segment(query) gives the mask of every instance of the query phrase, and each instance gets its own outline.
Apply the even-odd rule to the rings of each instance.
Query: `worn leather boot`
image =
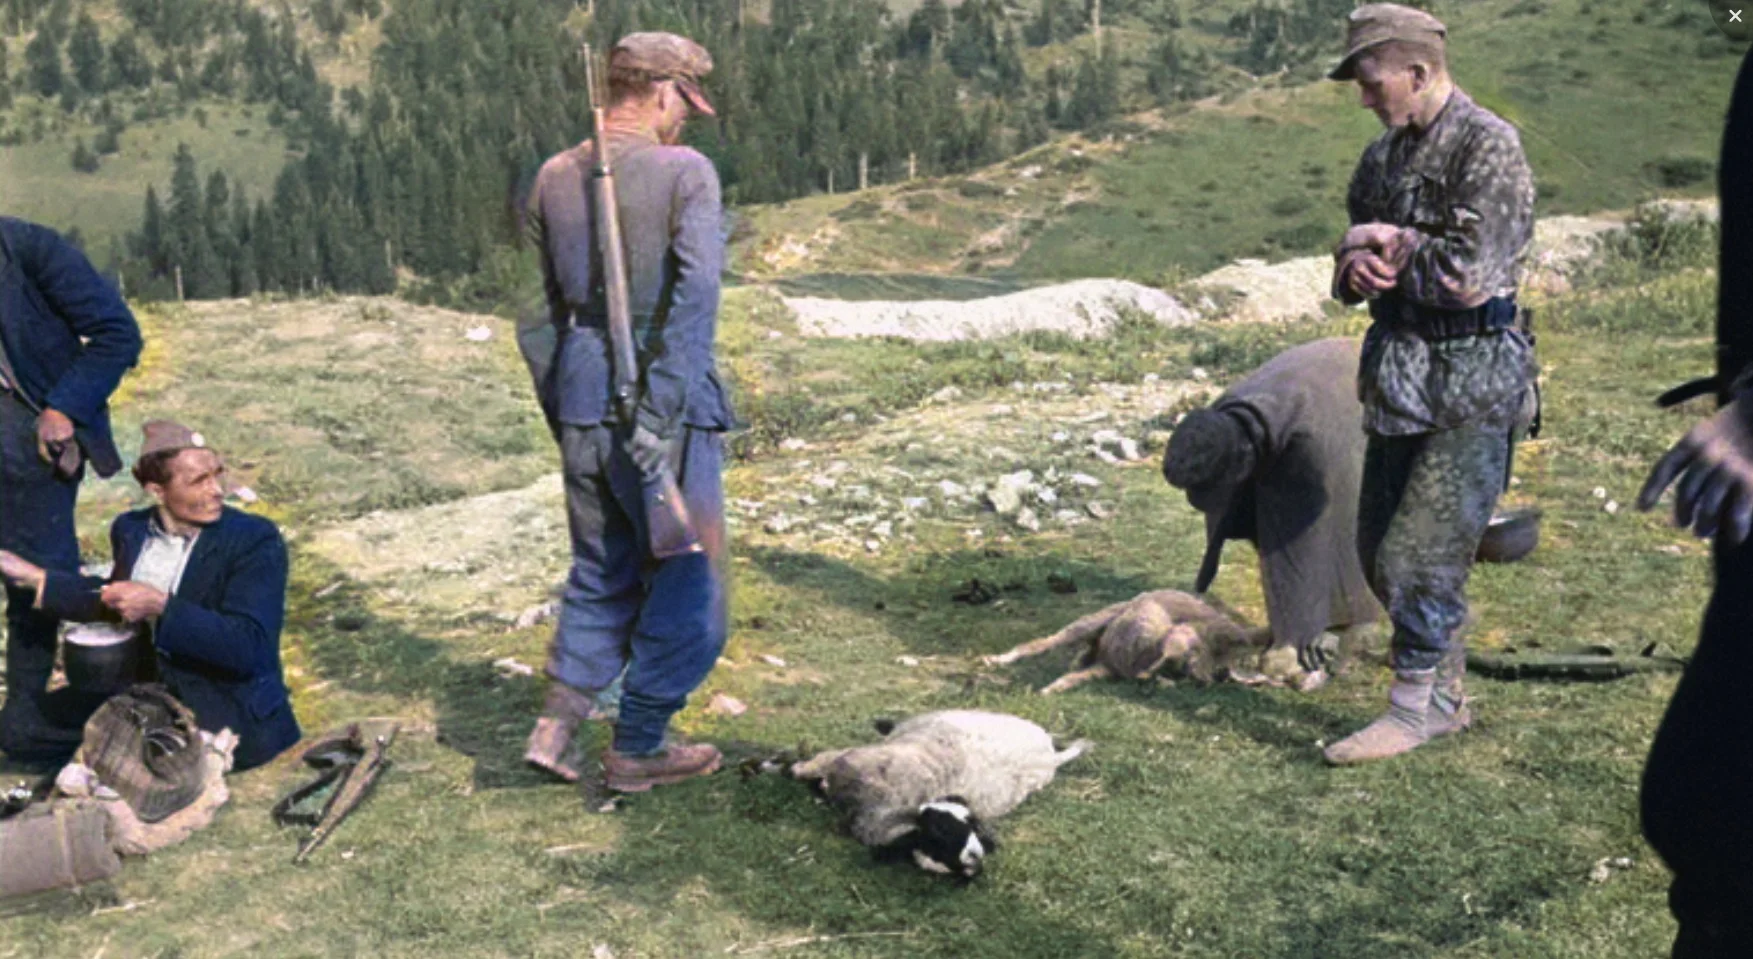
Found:
[[[526,762],[567,782],[576,782],[581,774],[569,755],[579,723],[591,715],[594,705],[591,695],[554,681],[549,686],[543,712],[529,738],[526,748]]]
[[[1437,666],[1429,710],[1426,715],[1426,735],[1431,738],[1467,729],[1471,724],[1471,716],[1463,686],[1466,667],[1465,647],[1457,641],[1446,653]]]
[[[1398,670],[1390,690],[1390,706],[1387,712],[1362,730],[1326,748],[1324,758],[1332,765],[1353,765],[1392,757],[1415,748],[1428,740],[1427,722],[1436,674],[1436,669]]]
[[[618,792],[646,792],[654,786],[678,783],[687,779],[712,773],[718,769],[722,759],[721,751],[709,744],[670,744],[662,752],[649,756],[628,756],[610,748],[605,751],[603,762],[608,788]]]

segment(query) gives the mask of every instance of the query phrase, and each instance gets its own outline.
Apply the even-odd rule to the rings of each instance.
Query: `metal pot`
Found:
[[[1502,563],[1516,562],[1532,552],[1538,543],[1541,512],[1538,508],[1526,508],[1494,516],[1488,525],[1475,555],[1479,561]]]
[[[81,693],[106,697],[119,693],[138,681],[144,644],[140,631],[134,627],[100,622],[74,625],[63,640],[63,663],[70,688]]]

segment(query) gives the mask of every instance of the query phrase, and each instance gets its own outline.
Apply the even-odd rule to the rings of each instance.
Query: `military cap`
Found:
[[[1393,3],[1374,3],[1357,7],[1348,15],[1346,52],[1341,60],[1328,74],[1330,80],[1351,80],[1354,76],[1355,62],[1359,55],[1372,48],[1393,40],[1426,44],[1441,50],[1445,45],[1447,32],[1444,24],[1433,16],[1421,10]]]
[[[151,420],[143,424],[144,440],[139,454],[141,458],[157,453],[192,448],[204,448],[206,444],[205,438],[200,434],[179,423],[167,420]]]
[[[662,32],[640,32],[623,36],[610,52],[610,70],[639,70],[655,81],[669,80],[676,82],[678,89],[696,110],[707,116],[715,116],[716,112],[700,87],[700,80],[713,69],[713,62],[709,53],[697,42],[672,33]]]
[[[94,771],[99,781],[119,794],[142,822],[155,823],[188,806],[203,790],[205,748],[194,714],[160,684],[138,684],[106,701],[88,721],[76,760]]]

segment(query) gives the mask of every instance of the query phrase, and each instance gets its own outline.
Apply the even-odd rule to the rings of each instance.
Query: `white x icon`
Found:
[[[1736,9],[1732,9],[1728,11],[1729,13],[1729,22],[1734,23],[1742,23],[1741,15],[1743,10]]]

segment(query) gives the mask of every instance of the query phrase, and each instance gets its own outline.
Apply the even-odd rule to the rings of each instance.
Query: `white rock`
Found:
[[[809,444],[800,438],[793,437],[783,440],[780,444],[780,449],[787,451],[801,451],[809,448]]]
[[[484,342],[492,338],[492,331],[490,327],[484,326],[478,326],[469,329],[465,334],[466,339],[473,342]]]
[[[777,668],[784,668],[788,666],[787,661],[777,656],[769,654],[763,654],[759,657],[764,663]]]
[[[1060,524],[1067,526],[1074,526],[1085,522],[1084,516],[1076,511],[1068,509],[1062,509],[1055,512],[1054,517]]]
[[[868,552],[875,553],[880,551],[882,545],[878,540],[872,539],[864,541],[864,547]]]
[[[811,478],[810,482],[815,487],[826,490],[831,490],[837,487],[838,483],[833,477],[825,475],[818,475]]]
[[[943,480],[938,483],[939,492],[946,498],[962,497],[968,494],[967,488],[956,482],[949,480]]]
[[[1610,515],[1616,514],[1620,508],[1616,501],[1610,500],[1603,505],[1604,511]]]
[[[1050,438],[1053,443],[1058,444],[1068,442],[1071,438],[1071,433],[1064,431],[1057,431],[1052,434]]]
[[[903,655],[897,658],[897,663],[909,667],[917,667],[921,661],[915,657]]]
[[[783,332],[776,330],[769,330],[766,337],[771,340],[783,339]]]
[[[259,497],[250,487],[244,486],[239,486],[232,491],[234,496],[241,501],[247,504],[252,504],[258,501]]]
[[[748,709],[747,705],[735,698],[722,693],[714,693],[705,712],[709,714],[735,717],[744,714]]]
[[[1102,481],[1094,477],[1084,473],[1073,473],[1069,478],[1070,482],[1074,485],[1087,488],[1096,488],[1102,486]]]
[[[513,624],[514,629],[527,629],[545,621],[557,614],[559,606],[558,600],[544,603],[529,607],[518,614]]]
[[[1092,450],[1093,455],[1104,462],[1110,465],[1118,465],[1121,461],[1119,458],[1105,449],[1097,447]]]
[[[768,519],[764,526],[765,531],[770,534],[778,535],[783,534],[789,530],[796,524],[795,520],[785,514],[781,513]]]
[[[870,533],[874,536],[880,539],[887,539],[893,535],[893,527],[891,521],[883,521],[877,523],[871,528]]]
[[[1203,381],[1209,379],[1209,373],[1203,367],[1194,367],[1190,374],[1194,380]]]
[[[1122,437],[1118,443],[1121,458],[1128,461],[1139,461],[1142,457],[1137,442],[1129,437]]]
[[[1037,532],[1040,528],[1040,520],[1032,508],[1024,507],[1016,514],[1015,523],[1021,528],[1031,532]]]
[[[849,424],[854,424],[859,420],[855,413],[848,412],[840,417],[840,421]]]
[[[951,384],[935,392],[928,398],[928,402],[941,403],[947,403],[960,399],[963,395],[963,390]]]
[[[1086,505],[1086,509],[1089,514],[1096,519],[1101,520],[1108,519],[1112,514],[1110,508],[1104,503],[1097,501],[1093,501]]]
[[[1035,499],[1041,504],[1049,507],[1058,501],[1058,497],[1056,493],[1052,488],[1045,486],[1035,486],[1031,491]]]
[[[1141,379],[1144,384],[1153,384],[1160,381],[1160,376],[1154,372],[1146,375]]]
[[[531,666],[524,664],[512,657],[506,657],[494,661],[492,666],[504,676],[533,676],[535,670]]]
[[[1592,490],[1592,496],[1598,499],[1605,499],[1607,495],[1607,490],[1603,487],[1597,487]]]
[[[988,416],[999,417],[1014,415],[1015,408],[1007,404],[996,404],[988,409]]]
[[[925,497],[906,497],[901,500],[902,507],[909,512],[919,512],[928,509],[930,505],[930,500]]]

